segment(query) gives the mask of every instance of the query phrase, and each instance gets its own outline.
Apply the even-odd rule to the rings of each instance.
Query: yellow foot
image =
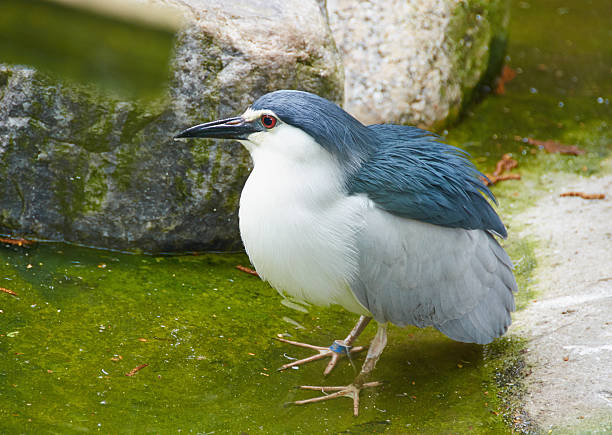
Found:
[[[353,399],[353,406],[354,416],[358,416],[359,410],[359,394],[362,389],[367,388],[371,388],[381,386],[381,382],[376,381],[374,382],[368,382],[363,384],[359,387],[353,384],[346,386],[301,386],[300,389],[320,391],[325,395],[309,399],[292,402],[295,405],[301,405],[323,401],[333,399],[339,397],[348,397]],[[327,392],[334,392],[331,394],[327,394]]]
[[[304,343],[297,342],[280,338],[277,338],[279,341],[301,347],[312,349],[318,351],[319,353],[304,359],[293,361],[280,367],[278,370],[283,370],[327,357],[331,357],[331,359],[324,371],[324,375],[327,376],[332,370],[340,359],[342,356],[350,356],[367,348],[363,346],[359,346],[353,347],[345,345],[343,340],[337,340],[329,347],[316,346]]]

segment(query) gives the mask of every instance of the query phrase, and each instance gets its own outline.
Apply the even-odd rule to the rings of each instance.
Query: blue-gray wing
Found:
[[[377,321],[393,323],[397,325],[433,326],[454,340],[466,342],[486,343],[503,334],[511,323],[510,312],[515,310],[513,293],[518,290],[512,271],[512,263],[505,251],[487,231],[444,227],[423,222],[399,217],[373,206],[366,212],[364,228],[358,238],[359,272],[351,287],[357,298],[372,314]]]
[[[467,155],[457,148],[439,142],[437,137],[426,131],[414,127],[382,124],[384,125],[371,125],[367,128],[376,135],[380,144],[374,152],[347,181],[348,189],[350,194],[364,193],[382,209],[400,216],[447,227],[471,229],[481,229],[491,231],[503,237],[507,235],[505,227],[496,213],[483,194],[495,202],[494,196],[481,179],[482,175],[466,157]]]

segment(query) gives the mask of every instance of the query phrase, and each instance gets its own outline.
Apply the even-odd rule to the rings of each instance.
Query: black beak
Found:
[[[246,140],[250,134],[263,130],[263,127],[258,126],[255,122],[247,122],[243,117],[234,117],[210,122],[194,126],[179,133],[175,138],[210,138]]]

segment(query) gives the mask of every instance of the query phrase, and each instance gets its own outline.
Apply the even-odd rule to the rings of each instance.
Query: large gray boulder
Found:
[[[254,0],[247,2],[219,2],[211,0],[150,0],[139,3],[171,5],[182,16],[186,26],[177,34],[168,98],[152,102],[129,100],[113,97],[92,87],[69,85],[29,67],[0,64],[0,233],[39,239],[68,241],[92,246],[125,250],[162,251],[240,249],[237,216],[239,194],[251,164],[248,155],[238,144],[219,141],[198,141],[191,146],[173,141],[172,136],[187,126],[240,112],[259,96],[274,89],[287,88],[307,90],[341,103],[343,95],[343,74],[341,61],[325,19],[316,0]]]
[[[501,65],[507,25],[507,0],[478,1],[430,0],[375,0],[368,2],[344,0],[300,0],[253,0],[220,2],[211,0],[134,0],[99,2],[68,0],[74,4],[137,21],[163,22],[163,26],[172,26],[177,16],[184,26],[177,32],[167,97],[150,100],[114,97],[94,86],[76,86],[30,67],[0,63],[0,233],[36,239],[58,240],[121,250],[166,251],[240,249],[236,212],[241,189],[250,169],[250,157],[237,143],[195,140],[189,144],[172,141],[172,136],[187,126],[240,112],[261,94],[281,88],[308,90],[339,103],[365,123],[392,122],[437,126],[456,118],[478,84],[491,79]]]
[[[508,0],[464,0],[373,0],[365,2],[350,0],[327,0],[327,8],[331,28],[344,60],[346,82],[344,108],[364,123],[395,122],[438,127],[456,119],[464,105],[469,102],[477,85],[491,81],[501,68],[506,43],[509,14]]]

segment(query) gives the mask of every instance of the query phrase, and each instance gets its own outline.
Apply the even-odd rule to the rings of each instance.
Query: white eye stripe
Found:
[[[260,121],[262,116],[267,115],[271,116],[277,119],[277,122],[280,121],[279,118],[273,111],[265,109],[259,110],[254,110],[249,108],[241,115],[246,121],[251,122],[259,119]]]

